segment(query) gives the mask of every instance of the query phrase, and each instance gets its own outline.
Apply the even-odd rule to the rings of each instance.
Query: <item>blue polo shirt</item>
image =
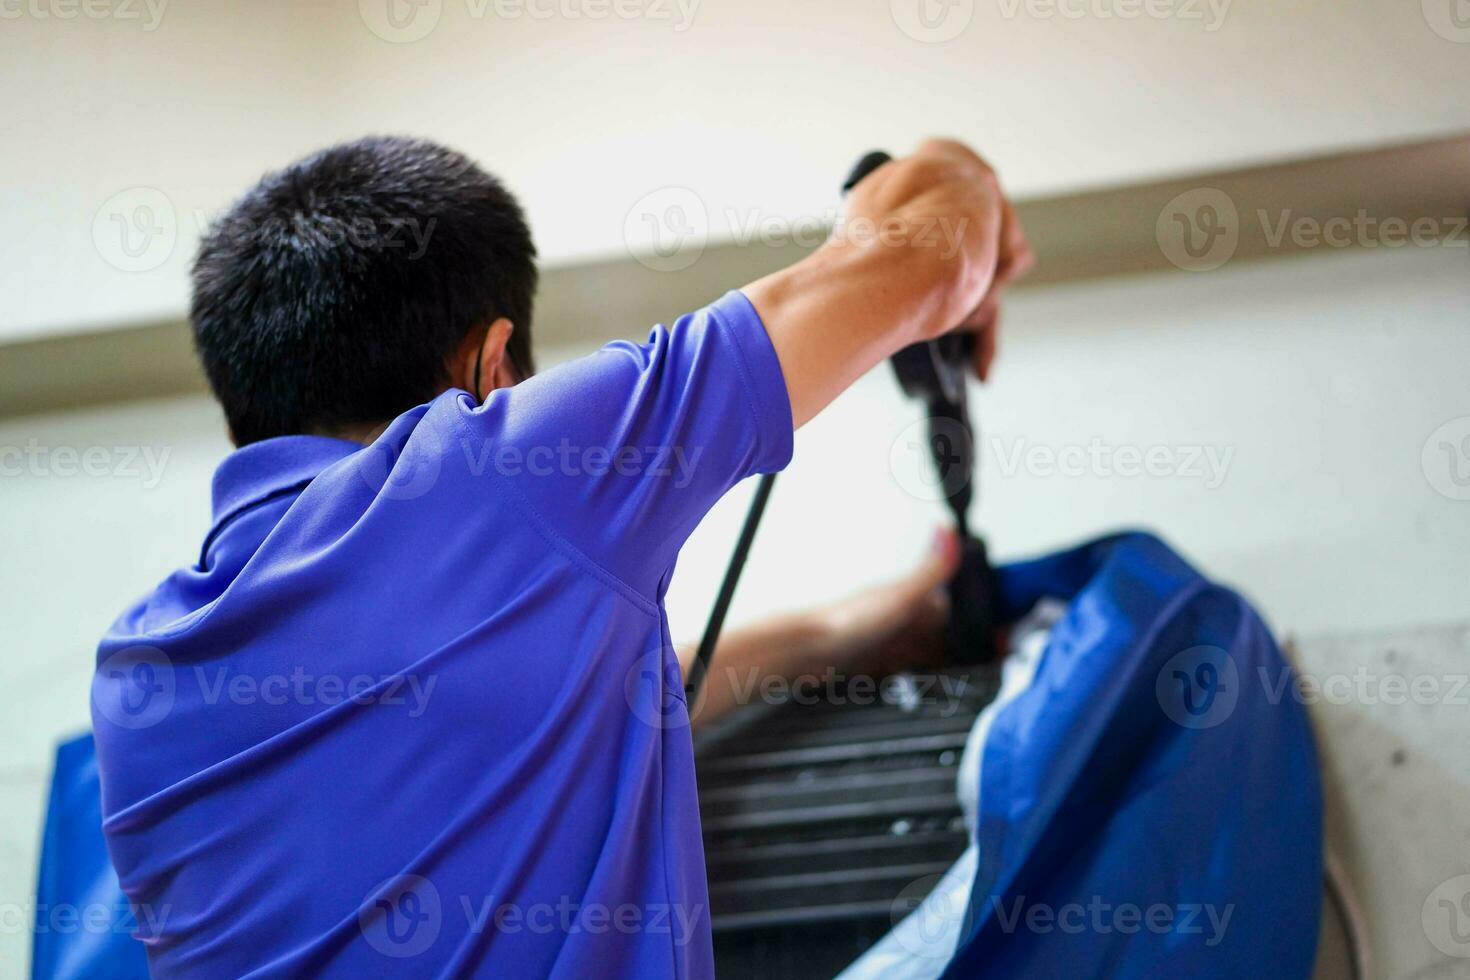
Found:
[[[214,519],[196,564],[178,570],[117,620],[99,646],[93,702],[107,842],[157,976],[429,976],[706,977],[713,974],[709,916],[687,709],[662,603],[680,546],[720,495],[748,475],[782,469],[792,454],[792,417],[780,365],[756,311],[738,291],[638,343],[616,343],[477,402],[455,389],[398,417],[372,446],[300,435],[250,444],[224,459],[213,480]]]

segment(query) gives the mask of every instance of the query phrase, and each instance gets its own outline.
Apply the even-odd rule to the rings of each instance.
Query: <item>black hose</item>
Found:
[[[775,474],[765,474],[760,479],[701,641],[685,682],[686,701],[692,710],[705,677],[725,619],[755,535],[774,484]]]

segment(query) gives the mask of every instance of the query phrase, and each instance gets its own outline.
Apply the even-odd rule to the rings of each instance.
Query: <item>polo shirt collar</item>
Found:
[[[291,435],[255,442],[236,450],[224,459],[215,471],[212,484],[212,537],[234,516],[268,499],[302,488],[330,465],[364,448],[362,444],[346,440],[314,435]]]

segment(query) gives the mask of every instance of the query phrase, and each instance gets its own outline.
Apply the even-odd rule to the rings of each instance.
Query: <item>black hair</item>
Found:
[[[501,183],[462,154],[430,142],[406,138],[372,137],[324,150],[265,177],[208,230],[193,264],[191,318],[197,351],[238,446],[280,435],[330,431],[347,425],[384,422],[431,398],[449,384],[447,361],[470,335],[504,316],[514,324],[506,355],[522,378],[533,371],[530,338],[537,255],[522,209]]]

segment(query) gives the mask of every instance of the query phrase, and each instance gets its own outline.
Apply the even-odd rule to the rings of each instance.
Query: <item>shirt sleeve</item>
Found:
[[[653,329],[646,343],[616,342],[493,395],[465,419],[472,438],[481,439],[497,471],[544,524],[601,567],[644,596],[652,597],[685,540],[712,506],[732,485],[753,474],[779,471],[792,456],[793,426],[788,393],[778,358],[756,310],[744,295],[734,290],[704,309]]]

